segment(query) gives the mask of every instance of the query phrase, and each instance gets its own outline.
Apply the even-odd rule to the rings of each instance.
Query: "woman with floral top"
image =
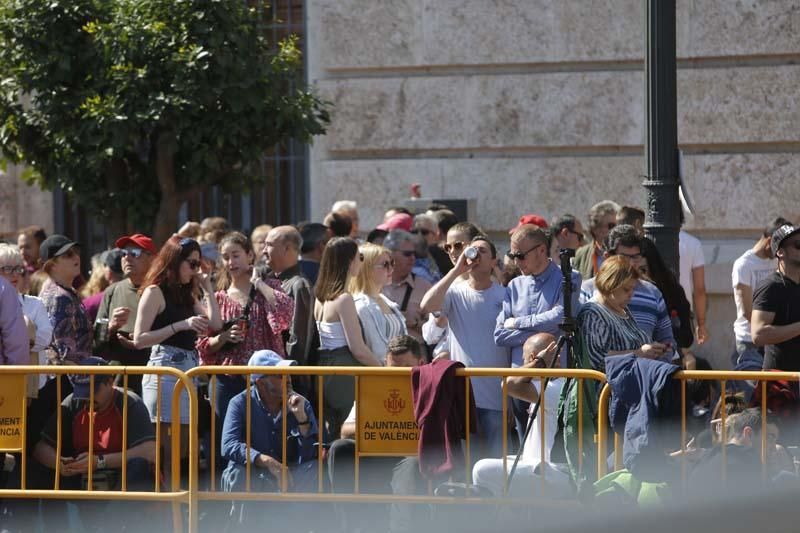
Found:
[[[217,287],[216,297],[224,324],[223,330],[215,335],[200,337],[197,344],[201,365],[246,365],[254,352],[260,350],[271,350],[285,358],[283,335],[290,327],[294,310],[294,301],[282,291],[280,282],[276,279],[263,280],[253,274],[254,252],[248,237],[235,231],[224,237],[220,244],[223,267]],[[216,413],[223,421],[231,398],[246,388],[245,375],[217,375],[216,388],[213,392]]]

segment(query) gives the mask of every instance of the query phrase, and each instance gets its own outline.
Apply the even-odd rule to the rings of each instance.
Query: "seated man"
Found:
[[[731,415],[726,422],[727,441],[724,446],[726,454],[723,458],[722,447],[718,446],[700,460],[690,474],[688,482],[688,495],[690,499],[707,501],[710,494],[739,498],[751,501],[758,489],[782,487],[791,487],[796,489],[800,486],[792,464],[781,460],[781,447],[776,445],[779,435],[778,427],[770,421],[766,425],[766,485],[762,485],[761,445],[762,441],[762,416],[760,408],[748,408],[741,412]]]
[[[370,457],[360,459],[360,487],[362,493],[391,493],[401,495],[413,495],[425,492],[416,457]],[[341,438],[332,443],[328,457],[328,471],[333,492],[346,494],[354,491],[354,473],[356,426],[356,408],[355,403],[341,429]],[[387,348],[386,365],[390,367],[414,367],[424,364],[424,358],[420,344],[415,338],[408,335],[401,335],[390,339]],[[389,515],[392,531],[405,531],[410,529],[420,506],[411,504],[393,504]],[[370,521],[370,529],[375,526],[374,520],[379,520],[384,516],[383,507],[373,506],[379,516],[365,515],[363,506],[359,506],[357,511],[362,517],[362,522]],[[344,524],[344,530],[351,530],[355,524]],[[346,513],[345,520],[352,520],[350,513]]]
[[[34,459],[49,469],[55,469],[56,463],[60,463],[60,488],[66,490],[86,490],[88,483],[89,450],[90,394],[90,375],[71,375],[73,392],[64,399],[61,405],[62,426],[61,431],[61,458],[56,455],[58,428],[57,413],[53,413],[45,425],[34,451]],[[123,418],[123,390],[113,386],[114,375],[96,375],[94,379],[94,438],[92,454],[94,490],[120,490],[122,478]],[[155,433],[145,406],[135,393],[127,391],[127,491],[154,491],[155,477],[154,465],[156,454]],[[108,506],[124,502],[87,502],[81,502],[81,520],[88,526],[100,526],[103,519],[107,519]],[[80,365],[101,366],[109,364],[100,357],[87,357]]]
[[[561,391],[564,383],[564,378],[548,380],[545,395],[525,441],[523,451],[508,493],[514,496],[519,497],[541,490],[543,484],[540,478],[544,475],[544,486],[549,498],[566,497],[570,495],[569,473],[550,462],[550,454],[558,427],[558,410]],[[523,345],[523,368],[549,368],[556,354],[556,338],[548,333],[538,333],[528,338]],[[503,496],[505,475],[502,457],[479,460],[473,467],[473,484],[487,488],[496,496]],[[530,402],[529,413],[539,398],[541,383],[540,378],[522,377],[509,377],[507,384],[507,391],[512,397]],[[507,456],[506,464],[509,474],[516,456]],[[544,434],[540,423],[544,416]]]
[[[246,491],[246,462],[251,464],[251,489],[258,491],[278,491],[284,479],[288,489],[298,492],[317,491],[316,447],[318,432],[317,422],[310,404],[304,397],[294,392],[290,380],[287,384],[287,407],[290,415],[286,418],[287,433],[286,442],[282,442],[282,377],[278,375],[251,374],[251,417],[249,458],[247,454],[247,424],[246,417],[247,391],[242,391],[231,400],[224,420],[222,434],[222,454],[229,462],[221,477],[222,489],[227,492]],[[297,363],[292,360],[285,360],[271,350],[259,350],[252,355],[247,366],[290,366]],[[282,460],[284,445],[287,452],[287,469],[283,472]]]

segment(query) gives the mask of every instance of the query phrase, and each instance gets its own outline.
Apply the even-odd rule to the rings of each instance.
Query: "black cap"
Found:
[[[800,227],[794,226],[790,224],[781,225],[772,235],[771,246],[772,255],[775,256],[777,251],[781,246],[782,242],[787,238],[799,232],[800,232]]]
[[[40,246],[40,259],[44,262],[62,255],[75,246],[80,246],[79,244],[62,235],[54,234],[45,239]]]

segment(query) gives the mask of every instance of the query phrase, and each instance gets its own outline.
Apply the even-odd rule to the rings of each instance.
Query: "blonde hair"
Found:
[[[605,259],[595,279],[595,286],[598,291],[605,296],[609,295],[631,279],[636,280],[640,279],[640,275],[638,270],[626,256],[616,255]]]
[[[358,274],[350,280],[349,293],[363,293],[369,296],[376,297],[381,291],[382,287],[377,286],[374,280],[373,275],[374,266],[379,258],[384,254],[388,255],[391,261],[391,254],[388,249],[378,245],[367,243],[359,247],[359,251],[364,255],[364,261]]]
[[[90,278],[82,288],[81,286],[79,293],[83,299],[104,291],[110,284],[105,275],[105,266],[102,259],[102,254],[96,254],[91,257],[92,270]]]
[[[0,262],[7,263],[11,263],[19,265],[23,265],[23,259],[17,247],[6,243],[0,243]]]

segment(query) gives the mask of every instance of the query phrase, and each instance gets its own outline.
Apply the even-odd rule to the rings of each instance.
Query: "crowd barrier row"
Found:
[[[408,442],[409,431],[401,431],[404,442],[384,442],[385,449],[365,438],[364,420],[382,407],[393,417],[392,427],[410,428],[413,421],[409,368],[339,367],[249,367],[217,366],[197,367],[185,372],[166,367],[58,366],[0,366],[0,451],[20,455],[21,488],[0,490],[0,498],[148,501],[172,503],[173,530],[198,531],[198,501],[301,501],[451,504],[455,503],[530,504],[530,500],[434,496],[429,482],[427,495],[405,496],[386,494],[362,493],[359,486],[359,464],[364,457],[416,455],[416,442]],[[196,384],[199,377],[207,375],[209,399],[213,409],[219,375],[265,374],[281,376],[283,414],[287,412],[287,391],[290,376],[310,376],[315,379],[316,398],[307,398],[314,406],[321,429],[326,409],[322,380],[327,376],[353,376],[355,385],[357,429],[353,494],[325,492],[324,446],[317,446],[317,491],[304,493],[287,491],[287,449],[283,446],[280,492],[271,493],[251,491],[250,433],[251,423],[250,379],[245,379],[247,452],[245,492],[219,491],[215,416],[210,417],[210,444],[207,488],[201,489],[198,469],[200,444],[198,430],[190,431],[188,439],[188,471],[183,478],[181,470],[180,396],[185,388],[189,396],[189,428],[198,427],[199,397]],[[152,492],[129,491],[127,484],[127,436],[128,396],[123,394],[123,413],[122,458],[120,490],[95,490],[90,482],[84,491],[60,489],[60,461],[56,461],[54,485],[51,490],[32,490],[26,487],[26,472],[29,460],[26,448],[26,377],[40,374],[56,376],[58,392],[53,411],[57,417],[57,457],[61,457],[62,421],[60,402],[63,380],[70,374],[90,375],[90,412],[89,433],[93,435],[94,411],[94,381],[98,375],[120,376],[122,388],[128,390],[128,375],[156,375],[159,398],[163,375],[176,378],[171,405],[169,490],[164,490],[157,475]],[[539,391],[544,391],[546,379],[569,378],[578,380],[578,469],[583,469],[583,381],[593,382],[599,390],[597,432],[593,437],[596,449],[598,479],[607,473],[608,409],[611,391],[604,374],[593,370],[570,369],[470,368],[457,370],[456,375],[464,379],[468,395],[472,378],[500,378],[505,397],[508,377],[523,376],[539,380]],[[800,373],[775,372],[680,371],[673,376],[681,382],[682,417],[679,448],[681,452],[681,479],[686,482],[686,380],[717,380],[721,383],[722,413],[722,441],[726,442],[725,395],[727,381],[757,380],[761,389],[762,430],[761,435],[762,472],[766,475],[766,447],[767,381],[800,381]],[[466,413],[465,478],[468,484],[472,479],[472,438],[468,404]],[[507,479],[511,466],[508,457],[508,402],[504,402],[502,429],[503,470]],[[614,435],[614,470],[622,469],[622,441]],[[162,450],[159,401],[156,416],[156,450]],[[542,443],[540,460],[544,461],[545,424],[543,416],[537,416]],[[95,450],[90,437],[88,478],[92,479]],[[287,417],[282,416],[282,443],[287,441]],[[155,470],[162,472],[161,455],[157,453]],[[546,405],[541,405],[539,413],[543,413]],[[540,476],[543,488],[546,476]]]

